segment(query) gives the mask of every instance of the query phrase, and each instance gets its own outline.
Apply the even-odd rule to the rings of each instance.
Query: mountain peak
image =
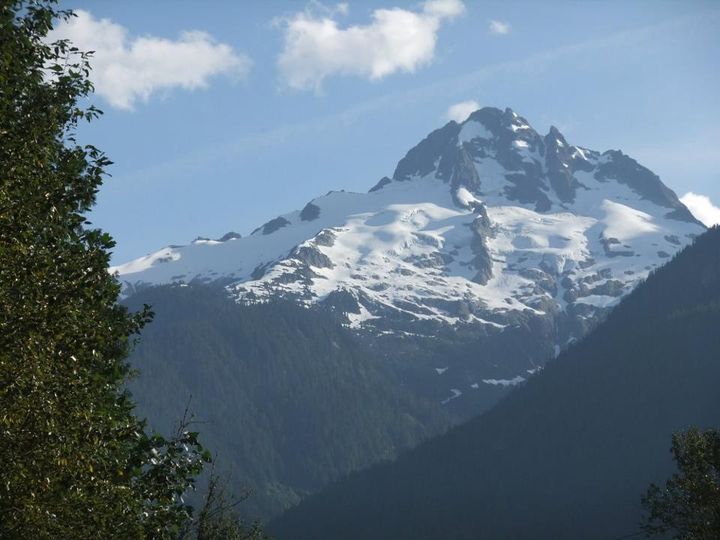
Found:
[[[509,130],[513,132],[523,128],[529,128],[529,123],[510,108],[506,108],[504,111],[498,108],[492,107],[484,107],[470,114],[463,124],[463,125],[474,122],[479,122],[490,131],[496,135]]]
[[[575,202],[579,190],[588,189],[589,184],[604,181],[618,182],[629,186],[638,194],[656,204],[671,209],[670,218],[699,224],[671,190],[664,185],[658,177],[621,152],[613,150],[602,153],[569,144],[558,128],[553,125],[544,137],[538,134],[526,119],[509,108],[484,107],[471,113],[463,123],[451,122],[431,133],[400,160],[391,179],[383,178],[371,191],[379,191],[394,182],[403,182],[425,178],[435,178],[447,182],[457,201],[457,189],[463,188],[483,200],[490,196],[496,196],[515,203],[533,205],[535,210],[545,212],[563,208]]]
[[[286,295],[311,303],[336,301],[352,326],[410,330],[417,325],[476,324],[498,328],[531,318],[553,321],[556,344],[578,335],[633,286],[704,229],[656,175],[619,151],[601,153],[569,144],[554,126],[545,137],[538,134],[523,117],[511,110],[486,107],[472,113],[464,123],[450,122],[429,134],[400,160],[392,177],[384,177],[367,193],[332,192],[314,199],[300,210],[275,217],[247,236],[228,242],[199,241],[184,247],[170,247],[114,269],[129,288],[157,283],[224,280],[229,285],[229,294],[246,303]]]
[[[545,138],[550,138],[564,142],[566,142],[564,137],[563,135],[557,127],[553,125],[551,125],[548,133]]]

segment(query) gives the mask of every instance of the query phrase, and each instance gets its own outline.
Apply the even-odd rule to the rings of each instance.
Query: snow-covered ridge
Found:
[[[431,134],[402,158],[392,178],[385,178],[368,193],[332,192],[312,200],[303,209],[276,217],[247,236],[220,241],[198,241],[183,247],[170,247],[114,268],[127,293],[143,285],[223,280],[237,301],[254,302],[289,295],[306,303],[325,302],[345,313],[353,326],[386,331],[393,321],[480,325],[500,330],[520,317],[568,317],[582,325],[614,304],[651,271],[705,229],[656,176],[620,152],[599,153],[569,144],[554,127],[544,138],[532,129],[526,120],[509,110],[486,108],[472,114],[462,125],[452,122]]]

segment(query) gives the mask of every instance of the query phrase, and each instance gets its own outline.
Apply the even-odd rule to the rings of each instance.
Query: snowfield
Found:
[[[332,192],[312,200],[304,209],[279,216],[245,237],[223,241],[197,241],[187,246],[169,247],[114,268],[127,293],[146,285],[224,280],[229,293],[242,302],[261,302],[281,295],[307,303],[339,301],[351,327],[368,328],[392,316],[451,325],[476,324],[503,329],[513,312],[547,317],[571,311],[578,317],[590,318],[613,304],[704,229],[651,173],[620,153],[600,153],[568,144],[555,129],[543,138],[522,118],[509,110],[481,109],[460,125],[451,122],[408,153],[393,177],[367,193]]]

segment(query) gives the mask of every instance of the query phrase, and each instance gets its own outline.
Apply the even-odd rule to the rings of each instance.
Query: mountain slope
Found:
[[[543,137],[515,112],[484,107],[461,124],[451,122],[419,143],[399,162],[392,178],[384,178],[367,193],[332,192],[312,200],[301,210],[274,218],[245,238],[232,233],[218,240],[199,239],[189,246],[172,246],[115,268],[128,293],[152,284],[217,282],[226,285],[227,294],[244,304],[279,298],[329,306],[353,328],[430,397],[470,414],[483,409],[497,389],[520,382],[573,340],[582,337],[632,288],[704,229],[657,176],[617,150],[601,153],[569,144],[555,128]],[[428,355],[439,334],[458,347],[442,354]],[[524,346],[507,350],[498,344],[523,342]]]
[[[630,294],[595,331],[560,356],[487,413],[401,456],[397,461],[356,474],[292,509],[271,526],[278,538],[603,538],[617,538],[637,532],[641,511],[639,499],[650,481],[660,482],[673,471],[668,449],[672,432],[691,425],[720,427],[720,227],[709,231]]]
[[[438,404],[425,402],[406,391],[392,373],[329,315],[285,302],[249,306],[237,305],[218,287],[196,285],[157,287],[140,292],[126,301],[133,309],[149,302],[156,314],[154,322],[147,327],[130,360],[140,373],[130,386],[141,413],[149,419],[150,426],[168,434],[188,403],[198,420],[203,443],[219,456],[219,469],[231,478],[236,492],[248,487],[254,492],[243,506],[243,513],[267,518],[343,475],[383,459],[389,459],[431,435],[444,431],[450,422]]]

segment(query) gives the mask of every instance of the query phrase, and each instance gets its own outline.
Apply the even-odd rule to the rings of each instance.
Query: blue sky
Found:
[[[660,175],[680,196],[691,191],[720,204],[720,171],[717,147],[720,136],[720,3],[712,1],[475,2],[468,0],[431,0],[425,3],[394,0],[330,3],[266,0],[261,2],[128,0],[121,2],[67,0],[62,6],[83,11],[72,26],[59,29],[82,47],[96,49],[95,102],[106,114],[81,132],[82,139],[104,149],[115,163],[90,218],[118,240],[113,262],[120,263],[168,245],[187,243],[197,236],[217,237],[230,230],[245,234],[274,216],[303,206],[309,200],[330,190],[366,191],[384,175],[391,175],[397,160],[429,132],[447,122],[449,107],[464,102],[514,109],[542,133],[555,124],[571,143],[599,150],[621,149]],[[720,219],[720,212],[699,197],[692,202],[711,219]]]

